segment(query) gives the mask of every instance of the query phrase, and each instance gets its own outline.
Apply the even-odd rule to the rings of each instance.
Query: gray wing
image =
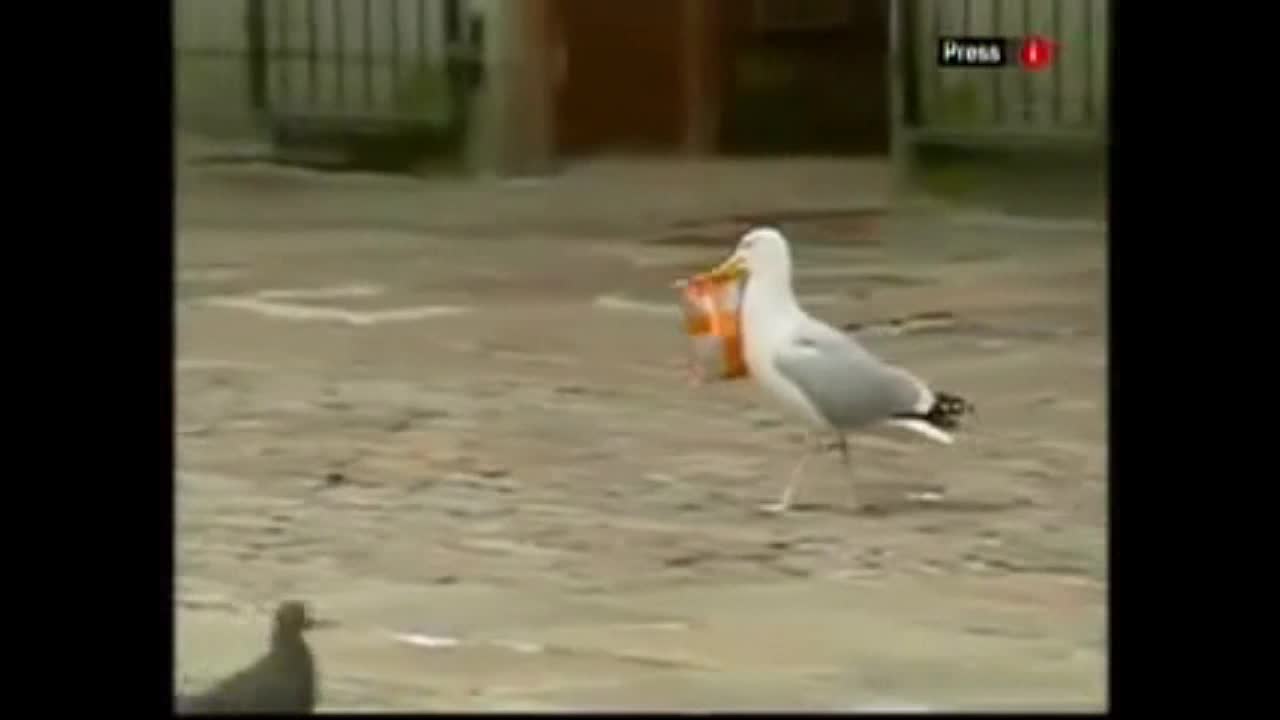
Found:
[[[931,402],[930,393],[922,384],[900,369],[887,365],[860,346],[853,339],[834,329],[814,322],[800,325],[775,353],[773,361],[780,374],[795,384],[833,426],[840,429],[849,429],[889,419],[895,415],[922,411]]]

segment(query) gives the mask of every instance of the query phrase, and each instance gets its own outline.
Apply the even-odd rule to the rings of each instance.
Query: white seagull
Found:
[[[763,507],[770,512],[785,512],[790,505],[807,459],[822,450],[822,434],[835,434],[845,467],[849,464],[847,433],[889,426],[904,428],[946,445],[954,441],[949,431],[957,427],[959,417],[973,409],[967,399],[934,390],[907,371],[881,361],[846,334],[809,315],[798,304],[792,285],[792,264],[788,242],[779,231],[768,227],[750,230],[741,239],[732,255],[709,274],[718,278],[746,277],[741,309],[744,357],[751,378],[790,415],[807,423],[817,446],[805,452],[795,467],[779,500]]]

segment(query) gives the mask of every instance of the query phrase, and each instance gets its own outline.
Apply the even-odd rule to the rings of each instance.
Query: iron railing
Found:
[[[898,129],[915,139],[952,140],[961,144],[986,141],[1049,140],[1098,141],[1106,132],[1108,0],[897,0],[893,25],[898,53],[899,110]],[[935,61],[938,36],[1000,36],[1020,39],[1033,34],[1044,36],[1056,43],[1056,60],[1046,69],[1034,72],[1016,68],[1016,52],[1011,66],[1005,69],[963,69],[939,67]]]
[[[270,116],[388,124],[453,124],[465,111],[465,92],[473,85],[483,64],[481,59],[482,27],[477,19],[464,23],[463,0],[248,0],[246,32],[250,40],[248,69],[255,109]],[[451,106],[441,113],[440,105]]]

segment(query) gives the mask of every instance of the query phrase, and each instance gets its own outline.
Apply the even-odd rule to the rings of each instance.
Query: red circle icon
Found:
[[[1052,63],[1056,45],[1050,40],[1041,36],[1032,35],[1024,39],[1020,52],[1020,61],[1023,67],[1029,70],[1038,70],[1046,68]]]

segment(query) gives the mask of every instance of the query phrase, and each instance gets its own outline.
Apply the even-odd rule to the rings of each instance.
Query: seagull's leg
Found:
[[[806,448],[806,450],[791,472],[787,483],[778,501],[760,506],[762,511],[773,513],[783,513],[789,509],[796,490],[802,477],[803,469],[807,462],[815,453],[814,448]],[[810,440],[816,440],[817,452],[821,451],[822,445],[820,436],[814,435]]]
[[[841,454],[842,463],[849,477],[851,498],[854,508],[858,507],[857,484],[852,472],[850,460],[849,445],[847,438],[843,433],[838,433],[838,444]]]

